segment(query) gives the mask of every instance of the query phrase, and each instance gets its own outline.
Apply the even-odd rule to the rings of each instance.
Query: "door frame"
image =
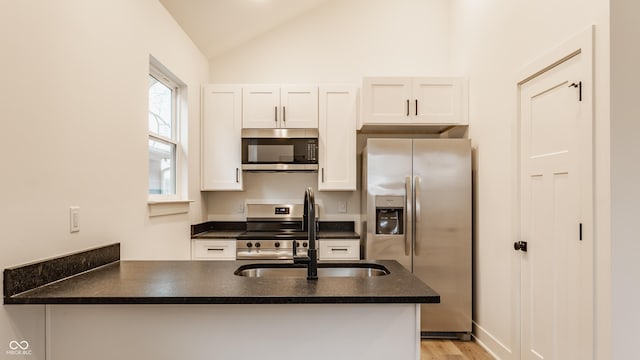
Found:
[[[595,202],[594,183],[595,179],[594,166],[595,155],[594,137],[593,130],[595,125],[594,96],[594,53],[595,25],[591,25],[558,46],[546,52],[523,67],[518,74],[516,84],[517,105],[513,133],[515,141],[513,148],[515,171],[514,188],[516,194],[513,198],[515,203],[512,221],[514,225],[515,241],[519,241],[522,237],[522,208],[521,193],[522,189],[521,132],[521,85],[581,53],[585,59],[587,68],[591,69],[589,77],[582,80],[582,100],[588,105],[583,107],[586,112],[585,117],[591,119],[592,126],[579,134],[578,138],[582,149],[586,140],[589,144],[590,155],[587,160],[581,156],[580,171],[579,176],[590,179],[581,190],[581,201],[580,206],[581,212],[583,241],[590,244],[586,267],[590,271],[589,291],[593,296],[586,299],[582,305],[591,309],[590,313],[591,317],[587,323],[586,332],[590,333],[591,341],[591,359],[596,355],[595,342],[595,284],[596,278],[594,257],[595,253],[595,228],[594,224]],[[514,261],[514,275],[515,288],[514,300],[516,304],[516,318],[514,326],[517,330],[517,345],[514,349],[514,358],[521,359],[522,355],[522,291],[521,271],[522,259],[519,252],[514,254],[518,260]]]

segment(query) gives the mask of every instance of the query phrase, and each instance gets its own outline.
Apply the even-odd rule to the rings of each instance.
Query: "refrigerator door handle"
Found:
[[[412,219],[413,215],[413,209],[412,186],[411,177],[407,176],[405,179],[405,193],[406,209],[407,215],[404,221],[404,235],[405,233],[404,241],[404,245],[405,255],[408,256],[410,255],[411,242],[413,231],[412,227],[413,221]],[[408,227],[407,224],[411,224]]]
[[[417,224],[421,219],[421,215],[420,192],[420,188],[421,178],[418,176],[414,176],[414,190],[413,194],[415,207],[415,217],[414,215],[416,225],[415,228],[415,236],[416,240],[414,243],[414,252],[417,257],[419,255],[419,251],[417,237],[418,228]]]

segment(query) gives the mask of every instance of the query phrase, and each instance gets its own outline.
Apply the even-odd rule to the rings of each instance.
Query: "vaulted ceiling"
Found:
[[[242,44],[266,32],[331,0],[159,0],[194,42],[209,59],[213,58]]]

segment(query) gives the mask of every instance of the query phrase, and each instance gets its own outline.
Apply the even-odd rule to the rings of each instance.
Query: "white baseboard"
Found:
[[[477,343],[487,351],[494,359],[499,360],[514,360],[518,358],[514,356],[512,349],[506,346],[490,333],[481,326],[474,322],[473,323],[473,336]]]

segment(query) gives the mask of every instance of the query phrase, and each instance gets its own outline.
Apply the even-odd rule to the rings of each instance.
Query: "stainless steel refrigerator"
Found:
[[[441,304],[422,304],[421,309],[421,331],[423,337],[454,337],[469,339],[472,328],[472,237],[471,148],[469,139],[439,139],[369,138],[363,153],[362,208],[366,213],[363,223],[365,230],[365,259],[390,259],[397,260],[440,294]]]

